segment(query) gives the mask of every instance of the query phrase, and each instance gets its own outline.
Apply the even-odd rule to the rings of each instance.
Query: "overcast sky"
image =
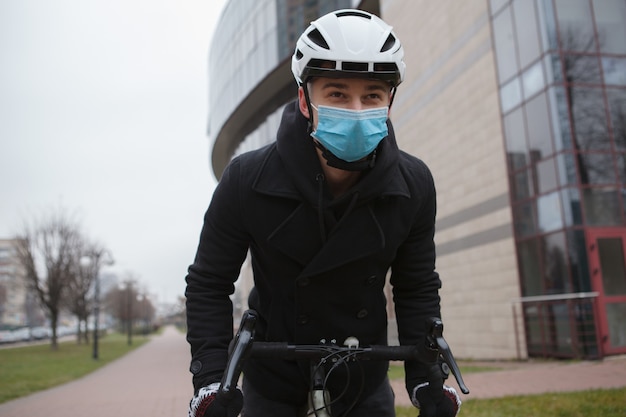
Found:
[[[116,264],[108,270],[122,276],[130,272],[161,301],[173,301],[184,293],[184,279],[188,265],[193,261],[203,217],[215,186],[215,179],[209,165],[210,146],[206,132],[208,108],[208,52],[211,36],[226,0],[0,0],[0,238],[10,238],[20,230],[24,222],[41,216],[46,210],[62,207],[77,218],[88,235],[110,249]]]

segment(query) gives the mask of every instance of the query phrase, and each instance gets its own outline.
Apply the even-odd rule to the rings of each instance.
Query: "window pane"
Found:
[[[555,54],[549,54],[544,57],[544,66],[546,77],[546,84],[559,83],[563,82],[563,76],[560,56]]]
[[[579,55],[571,55],[564,55],[563,62],[564,72],[568,83],[601,84],[601,73],[597,56]]]
[[[580,192],[577,188],[568,188],[561,191],[562,204],[564,213],[565,226],[582,225],[582,220]]]
[[[603,287],[605,294],[610,296],[621,295],[626,295],[626,266],[624,256],[624,250],[621,238],[600,238],[598,241],[598,251],[600,259]]]
[[[617,150],[622,151],[626,151],[626,90],[612,89],[607,89],[607,96],[609,108],[610,119],[613,135],[614,143]]]
[[[520,237],[528,236],[534,234],[536,231],[535,220],[535,216],[534,212],[533,203],[528,202],[517,205],[513,207],[513,211],[514,225],[517,236]]]
[[[555,161],[552,157],[551,159],[543,160],[538,162],[535,167],[537,179],[536,179],[538,186],[538,193],[544,193],[556,189],[558,185],[555,163]]]
[[[502,112],[506,113],[520,103],[522,99],[522,94],[521,89],[520,82],[519,78],[515,78],[500,89]]]
[[[553,121],[552,125],[554,130],[555,147],[556,151],[573,149],[573,143],[571,137],[571,133],[568,106],[568,100],[564,88],[560,87],[548,89],[550,105],[550,113]]]
[[[525,71],[522,76],[522,82],[523,88],[524,98],[527,99],[542,90],[545,86],[545,82],[543,74],[543,69],[540,61]]]
[[[610,150],[611,148],[607,127],[606,113],[601,89],[585,88],[573,88],[571,91],[571,99],[572,111],[574,119],[575,136],[577,141],[577,149],[583,151],[587,151]]]
[[[528,137],[529,147],[531,152],[537,152],[540,157],[544,158],[554,153],[552,143],[551,126],[549,118],[549,111],[545,93],[543,93],[526,103],[526,111],[528,130]]]
[[[626,184],[626,154],[622,153],[616,153],[615,158],[617,169],[618,182],[622,184]]]
[[[513,4],[513,10],[517,39],[517,44],[519,49],[520,67],[524,68],[539,57],[540,53],[539,32],[537,26],[535,8],[534,2],[526,0],[516,0]]]
[[[542,196],[537,199],[537,207],[538,227],[541,232],[551,232],[563,228],[563,223],[561,205],[560,192],[555,192],[550,194]]]
[[[591,52],[595,51],[593,27],[591,17],[591,12],[588,0],[555,0],[556,10],[556,15],[559,26],[559,36],[562,49],[572,51]]]
[[[505,136],[505,141],[507,149],[507,153],[511,170],[516,170],[529,164],[528,157],[528,151],[526,141],[526,131],[523,116],[522,108],[519,108],[504,117]]]
[[[623,0],[593,0],[594,15],[596,20],[600,46],[600,50],[605,53],[626,54],[626,2]]]
[[[626,86],[626,58],[606,57],[601,57],[602,63],[604,79],[605,84],[610,85]]]
[[[536,0],[537,9],[539,16],[541,35],[541,39],[543,51],[554,50],[558,49],[557,41],[558,42],[556,31],[556,20],[552,2],[544,0]]]
[[[599,153],[591,154],[583,153],[579,155],[579,172],[582,185],[583,184],[612,184],[617,183],[615,167],[613,163],[613,158],[611,153]]]
[[[493,20],[493,25],[495,48],[497,65],[500,84],[514,76],[518,71],[515,43],[513,33],[513,27],[510,8],[508,7]]]
[[[578,183],[577,170],[574,155],[570,153],[562,154],[556,156],[556,161],[559,179],[559,183],[561,186],[574,185]]]
[[[602,226],[621,225],[622,221],[620,211],[620,204],[618,195],[614,188],[594,188],[583,190],[583,201],[585,213],[586,223],[593,226]]]
[[[517,247],[519,263],[522,291],[522,296],[529,296],[540,295],[542,294],[541,271],[539,261],[540,259],[538,247],[538,239],[531,239],[517,243]]]
[[[570,262],[570,267],[571,271],[573,288],[572,289],[573,292],[586,292],[591,291],[591,282],[589,272],[585,236],[583,231],[577,230],[569,230],[567,234]]]
[[[545,278],[545,294],[559,294],[569,292],[571,288],[569,276],[567,257],[567,246],[564,232],[561,232],[545,236],[542,247],[544,251],[542,255],[544,271],[543,275]]]
[[[512,175],[511,176],[511,194],[514,201],[518,201],[526,199],[532,197],[535,193],[535,191],[532,182],[532,178],[529,170],[525,170]]]
[[[623,325],[626,323],[626,303],[615,303],[611,304],[607,304],[606,307],[607,319],[609,327],[609,338],[611,347],[615,348],[622,347],[626,347],[626,326]]]

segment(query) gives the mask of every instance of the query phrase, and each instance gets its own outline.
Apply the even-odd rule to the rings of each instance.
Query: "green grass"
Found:
[[[626,410],[626,387],[617,389],[595,390],[567,393],[520,396],[491,399],[474,399],[464,401],[458,417],[624,417]],[[397,417],[416,417],[417,409],[410,407],[396,407]]]
[[[128,347],[126,336],[118,333],[113,333],[99,339],[99,360],[92,359],[92,345],[78,345],[75,341],[60,343],[58,350],[52,351],[49,344],[14,348],[0,349],[0,403],[77,379],[118,358],[148,341],[150,337],[138,336],[133,336],[133,345]]]

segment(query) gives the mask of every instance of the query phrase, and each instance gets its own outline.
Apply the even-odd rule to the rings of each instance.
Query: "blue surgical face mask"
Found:
[[[360,110],[352,110],[321,105],[317,107],[311,105],[317,110],[318,118],[316,130],[310,134],[333,154],[344,161],[351,162],[357,161],[365,157],[375,150],[378,145],[388,134],[387,123],[388,107]]]

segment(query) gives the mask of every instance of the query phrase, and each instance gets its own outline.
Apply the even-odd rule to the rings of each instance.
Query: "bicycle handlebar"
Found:
[[[364,347],[359,347],[357,343],[346,341],[347,346],[339,346],[335,344],[297,345],[279,342],[254,342],[254,329],[258,314],[253,310],[247,310],[243,315],[240,327],[229,347],[229,357],[217,396],[220,401],[227,402],[231,399],[236,389],[236,385],[242,370],[243,361],[250,357],[270,359],[321,359],[325,357],[334,355],[353,356],[361,360],[414,360],[429,365],[428,380],[433,388],[443,387],[443,380],[447,378],[450,370],[455,377],[461,391],[465,394],[469,393],[449,346],[443,337],[443,322],[438,318],[429,319],[429,331],[424,345],[408,346],[392,346],[376,345]],[[439,365],[439,358],[443,359],[443,365]]]
[[[332,346],[323,344],[317,345],[292,345],[287,343],[277,342],[254,342],[249,353],[251,357],[267,359],[287,359],[291,360],[300,359],[321,359],[332,354],[353,353],[357,356],[359,360],[396,360],[400,361],[409,360],[417,360],[419,356],[418,349],[414,346],[391,346],[377,345],[361,347]]]

